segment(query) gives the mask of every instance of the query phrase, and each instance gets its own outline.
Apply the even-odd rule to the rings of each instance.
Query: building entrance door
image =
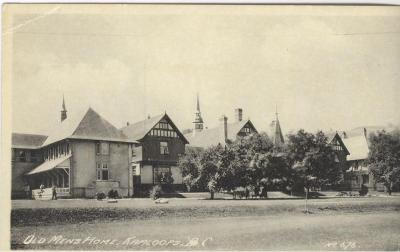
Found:
[[[140,197],[141,195],[141,182],[140,175],[133,175],[133,196],[136,197]]]

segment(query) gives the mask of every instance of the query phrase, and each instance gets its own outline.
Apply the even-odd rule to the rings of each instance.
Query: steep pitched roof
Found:
[[[277,117],[276,120],[272,121],[271,125],[272,129],[271,135],[274,146],[280,146],[284,143],[284,139],[280,124],[279,120]]]
[[[242,128],[248,123],[255,129],[254,125],[252,124],[250,120],[241,120],[243,121],[238,121],[233,123],[229,123],[227,124],[228,132],[228,139],[231,140],[235,140],[237,135]]]
[[[369,150],[368,144],[366,139],[364,135],[360,135],[362,136],[357,136],[343,139],[343,141],[349,151],[350,155],[346,156],[348,161],[357,160],[362,160],[368,158]]]
[[[224,134],[223,130],[222,125],[216,126],[218,127],[203,130],[194,134],[190,133],[185,134],[189,142],[190,146],[196,147],[200,147],[204,148],[220,144],[224,144]],[[244,126],[248,124],[257,132],[256,128],[254,126],[250,120],[243,120],[241,121],[227,124],[228,140],[234,141],[236,139],[237,135]]]
[[[330,144],[331,143],[335,140],[339,142],[339,143],[342,147],[348,156],[350,153],[347,147],[344,143],[342,138],[341,138],[337,132],[330,132],[325,134],[326,135],[328,139],[328,143]]]
[[[135,123],[124,127],[120,129],[123,133],[131,139],[137,140],[138,141],[142,140],[159,121],[163,119],[166,119],[171,125],[175,130],[179,136],[183,139],[184,142],[188,143],[187,139],[185,137],[176,126],[168,115],[165,113],[166,114],[161,114]]]
[[[151,129],[163,118],[164,114],[161,114],[135,123],[124,127],[120,129],[123,133],[131,138],[136,140],[140,140],[144,138]]]
[[[55,127],[53,131],[46,140],[43,145],[44,146],[48,145],[67,138],[82,139],[101,140],[121,142],[135,142],[134,140],[130,139],[114,126],[102,117],[95,111],[90,107],[83,116],[78,116],[69,117],[60,123]]]
[[[48,136],[42,135],[33,134],[17,133],[12,133],[12,148],[34,149],[40,148],[40,147],[45,141],[47,137]]]

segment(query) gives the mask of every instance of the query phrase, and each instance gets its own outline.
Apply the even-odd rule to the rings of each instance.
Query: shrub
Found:
[[[150,193],[150,197],[154,200],[158,199],[161,195],[162,191],[162,189],[160,185],[155,185],[152,189]]]
[[[116,190],[111,189],[108,193],[108,198],[114,199],[119,198],[118,191]]]
[[[102,200],[106,198],[106,195],[102,192],[97,192],[96,195],[96,199],[98,200]]]

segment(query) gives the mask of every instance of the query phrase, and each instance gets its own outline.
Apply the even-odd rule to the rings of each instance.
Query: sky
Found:
[[[206,127],[215,127],[224,113],[231,123],[234,119],[234,108],[242,108],[245,119],[250,118],[259,131],[267,131],[277,109],[284,134],[303,128],[309,131],[324,130],[346,130],[361,126],[374,125],[400,124],[400,11],[400,7],[342,6],[181,5],[76,5],[9,5],[4,8],[6,17],[3,28],[3,39],[12,45],[5,63],[10,65],[12,132],[45,134],[59,122],[63,94],[69,114],[84,111],[90,106],[118,128],[145,118],[167,112],[181,130],[192,127],[196,105],[196,93],[199,93],[201,110]]]

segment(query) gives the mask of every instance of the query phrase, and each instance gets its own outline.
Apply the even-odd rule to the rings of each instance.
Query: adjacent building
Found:
[[[132,181],[133,188],[132,195],[139,196],[147,195],[150,189],[156,184],[168,184],[172,183],[172,190],[183,189],[182,173],[177,164],[179,156],[185,153],[185,145],[189,143],[185,136],[179,130],[168,115],[166,113],[154,117],[150,117],[145,120],[132,124],[127,123],[127,126],[120,130],[131,139],[135,139],[138,143],[136,147],[132,149],[132,154],[131,167],[129,177]]]
[[[343,141],[349,151],[349,155],[347,158],[347,169],[345,173],[345,183],[348,190],[353,190],[358,191],[363,186],[371,190],[384,191],[384,185],[375,181],[367,162],[368,157],[369,153],[369,143],[368,139],[367,128],[363,128],[361,134],[356,134],[354,129],[350,137],[343,131]]]
[[[235,109],[235,121],[231,123],[228,123],[228,118],[224,115],[221,116],[219,120],[219,124],[217,127],[204,129],[200,111],[199,103],[197,101],[197,110],[194,122],[194,130],[191,132],[187,132],[185,135],[189,142],[190,147],[195,147],[206,148],[211,146],[220,145],[224,146],[236,140],[237,138],[246,136],[258,132],[253,124],[250,120],[243,120],[243,111],[241,108]]]
[[[28,184],[25,175],[27,173],[36,167],[43,163],[43,157],[42,152],[40,148],[48,136],[43,135],[27,134],[19,133],[12,133],[12,160],[11,158],[12,166],[12,198],[20,198],[25,197],[25,189]]]

